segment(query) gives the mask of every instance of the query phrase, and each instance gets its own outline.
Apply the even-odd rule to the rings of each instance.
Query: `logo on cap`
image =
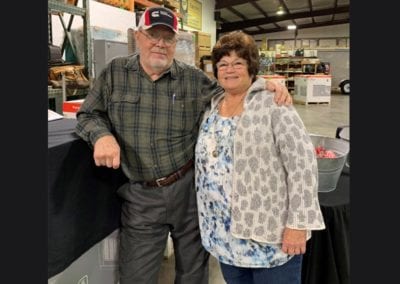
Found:
[[[139,22],[138,27],[139,28],[148,29],[154,26],[158,25],[162,25],[166,26],[170,28],[176,33],[178,33],[178,22],[177,18],[173,13],[173,12],[164,7],[154,7],[152,8],[148,8],[143,14]]]
[[[168,17],[172,18],[171,14],[167,12],[163,11],[153,11],[151,14],[152,17],[160,17],[160,13],[162,15],[164,15]]]

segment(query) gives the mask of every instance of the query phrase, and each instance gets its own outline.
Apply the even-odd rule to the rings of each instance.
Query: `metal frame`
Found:
[[[82,16],[83,20],[84,48],[84,63],[86,71],[85,74],[89,79],[90,83],[93,75],[92,66],[92,46],[90,30],[89,9],[89,0],[82,0],[82,8],[77,6],[79,0],[74,0],[74,5],[69,4],[55,0],[48,0],[48,39],[49,43],[52,43],[52,34],[51,15],[56,14],[58,15],[63,28],[65,33],[65,37],[62,46],[62,54],[64,52],[68,42],[69,44],[76,58],[77,58],[76,51],[71,39],[70,32],[74,16]],[[63,13],[72,14],[67,25],[66,25],[63,18]]]

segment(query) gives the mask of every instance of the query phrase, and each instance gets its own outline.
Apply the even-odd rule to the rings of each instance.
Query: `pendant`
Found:
[[[214,149],[212,152],[213,157],[217,157],[218,156],[218,152],[217,149]]]

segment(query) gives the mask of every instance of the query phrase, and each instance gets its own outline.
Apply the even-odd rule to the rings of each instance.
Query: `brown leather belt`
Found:
[[[185,175],[188,170],[192,168],[193,164],[193,160],[191,159],[183,166],[175,172],[167,176],[160,178],[157,179],[153,181],[147,181],[143,183],[145,186],[154,187],[162,187],[167,186],[172,184],[178,180]]]

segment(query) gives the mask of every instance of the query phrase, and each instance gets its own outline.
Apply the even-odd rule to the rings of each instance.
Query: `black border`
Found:
[[[351,131],[351,266],[351,283],[392,283],[397,282],[399,269],[397,258],[399,247],[398,220],[400,204],[398,196],[399,192],[399,137],[398,133],[400,108],[398,102],[399,93],[400,73],[398,27],[397,23],[400,16],[392,1],[359,1],[351,0],[350,16],[351,52],[350,61],[351,93],[350,103],[351,113],[350,117]]]
[[[1,59],[2,75],[1,109],[0,114],[1,120],[1,141],[2,179],[1,191],[2,195],[0,208],[2,233],[1,237],[3,266],[1,278],[1,283],[47,283],[47,235],[46,231],[47,223],[46,191],[47,119],[47,4],[43,1],[27,1],[17,4],[13,2],[3,3],[3,16],[0,21],[1,27],[2,46]],[[11,6],[6,8],[7,3]]]
[[[399,189],[398,156],[398,125],[400,109],[398,104],[400,73],[397,20],[400,16],[397,9],[384,2],[351,0],[350,19],[350,76],[351,80],[350,109],[351,143],[351,283],[393,283],[399,270],[396,259],[399,243],[398,232],[399,201],[397,197]],[[3,266],[2,283],[47,283],[47,165],[47,117],[47,3],[43,1],[25,1],[17,6],[12,1],[1,19],[2,33],[2,76],[3,90],[1,100],[2,144],[2,200],[0,211],[2,218],[2,231],[1,235]]]

